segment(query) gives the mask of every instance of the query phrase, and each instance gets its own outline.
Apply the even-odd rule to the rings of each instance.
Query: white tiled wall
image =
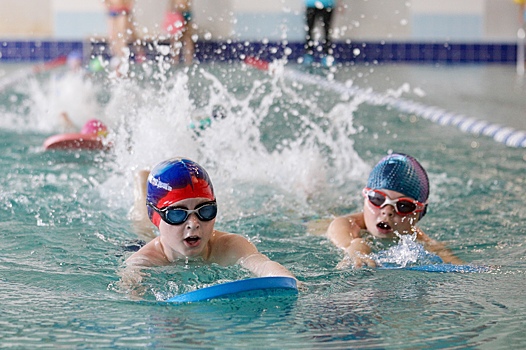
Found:
[[[346,9],[336,14],[334,22],[335,35],[337,39],[408,41],[427,40],[510,41],[514,39],[518,26],[517,6],[510,0],[339,0]],[[199,35],[212,39],[225,39],[256,40],[266,38],[272,40],[287,39],[291,41],[302,40],[304,33],[303,0],[267,0],[263,1],[241,0],[194,0],[194,20],[199,26]],[[93,36],[105,36],[107,31],[105,10],[102,0],[0,0],[0,38],[7,39],[19,38],[72,39],[83,39]],[[140,34],[157,34],[167,0],[136,0],[136,18]]]

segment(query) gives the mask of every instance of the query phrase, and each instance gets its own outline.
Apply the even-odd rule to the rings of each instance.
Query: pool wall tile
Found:
[[[334,56],[339,63],[364,62],[372,62],[385,63],[396,62],[431,63],[516,63],[517,47],[515,43],[462,43],[452,42],[448,43],[420,42],[335,42],[334,47]],[[247,56],[255,56],[268,60],[282,58],[285,54],[285,47],[290,49],[289,59],[295,60],[303,55],[303,43],[298,41],[285,44],[278,42],[261,43],[263,42],[231,41],[222,42],[214,41],[201,41],[196,44],[196,56],[199,61],[224,61],[239,60]],[[80,51],[90,55],[103,55],[107,57],[107,48],[105,42],[61,41],[44,41],[0,41],[0,62],[34,62],[50,60],[67,54],[72,51]],[[158,53],[154,50],[150,50],[146,53],[151,59]]]

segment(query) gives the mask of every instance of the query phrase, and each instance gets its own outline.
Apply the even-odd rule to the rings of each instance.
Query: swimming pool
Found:
[[[0,322],[1,346],[20,348],[93,348],[97,347],[206,348],[484,348],[521,348],[526,345],[523,285],[526,263],[524,196],[526,149],[508,147],[488,137],[466,134],[453,127],[442,126],[386,106],[373,105],[361,99],[234,64],[214,64],[160,72],[151,66],[133,79],[108,82],[100,76],[87,85],[48,73],[0,93],[0,221],[1,229],[0,280],[3,316]],[[219,202],[218,228],[248,236],[262,252],[291,269],[306,286],[297,297],[210,302],[185,305],[167,305],[159,301],[181,292],[216,282],[250,277],[247,272],[234,267],[201,266],[197,263],[178,267],[152,269],[145,285],[149,290],[142,301],[132,300],[117,290],[117,272],[136,236],[126,215],[132,203],[133,172],[173,155],[185,155],[203,164],[211,175]],[[335,270],[343,255],[322,236],[307,233],[306,222],[358,210],[361,202],[360,191],[373,164],[390,150],[412,154],[427,168],[431,182],[430,210],[420,225],[431,237],[448,243],[453,252],[468,263],[493,266],[490,272],[472,274],[434,273],[400,270]],[[482,86],[504,84],[515,68],[511,66],[439,67],[421,66],[353,66],[338,68],[329,78],[336,83],[351,80],[360,87],[393,94],[462,113],[497,110],[500,89],[476,96]],[[114,150],[109,153],[43,152],[43,139],[57,131],[56,112],[65,109],[101,114],[113,129]],[[188,130],[191,117],[210,116],[215,106],[223,106],[227,117],[202,130]],[[523,108],[514,116],[508,113],[496,120],[524,131]],[[451,86],[471,93],[472,103],[453,93]],[[516,86],[517,104],[524,102],[524,88]],[[77,92],[78,100],[61,90],[62,84]],[[439,86],[446,76],[450,85]],[[304,74],[327,74],[316,70]],[[19,67],[7,67],[8,74]]]

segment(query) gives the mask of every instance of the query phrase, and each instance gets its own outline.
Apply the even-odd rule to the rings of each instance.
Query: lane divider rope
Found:
[[[492,138],[496,141],[510,147],[522,148],[526,148],[526,131],[517,130],[513,128],[490,122],[447,111],[441,108],[427,105],[407,99],[382,94],[352,86],[336,81],[331,81],[323,77],[298,71],[294,69],[283,68],[284,77],[291,80],[308,84],[320,86],[328,90],[344,95],[358,96],[369,103],[376,105],[386,105],[394,108],[401,112],[415,115],[443,126],[454,126],[463,132],[481,136],[487,136]],[[245,63],[261,70],[272,71],[272,64],[256,58],[246,58]]]
[[[486,121],[447,111],[438,107],[430,106],[417,102],[402,98],[385,95],[346,85],[336,81],[330,81],[324,78],[301,72],[296,70],[286,69],[285,76],[290,79],[300,82],[323,86],[325,88],[341,94],[348,94],[354,96],[359,96],[370,103],[378,105],[387,105],[397,109],[401,112],[415,115],[443,126],[452,126],[456,127],[463,132],[491,137],[496,141],[504,144],[510,147],[526,148],[526,132],[518,130],[495,123],[490,123]]]

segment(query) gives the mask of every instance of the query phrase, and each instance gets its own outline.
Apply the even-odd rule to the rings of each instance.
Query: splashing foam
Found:
[[[130,81],[117,81],[112,88],[112,99],[105,114],[112,117],[114,126],[115,161],[112,165],[112,174],[103,187],[103,191],[109,199],[123,198],[128,204],[132,176],[133,172],[143,168],[150,168],[162,160],[176,156],[188,157],[202,164],[211,175],[218,198],[231,206],[232,213],[253,196],[268,195],[267,190],[271,189],[271,198],[281,198],[281,205],[299,204],[299,210],[307,210],[309,201],[317,201],[324,196],[340,196],[341,192],[331,194],[330,187],[335,184],[339,186],[353,180],[362,181],[368,168],[354,150],[352,136],[356,131],[352,124],[352,114],[361,102],[349,101],[339,103],[327,113],[317,107],[317,102],[303,96],[305,92],[292,87],[280,76],[264,76],[260,79],[254,79],[248,88],[230,90],[224,82],[225,74],[220,78],[201,67],[194,73],[179,72],[166,81],[160,89],[141,87]],[[189,125],[196,113],[205,113],[210,117],[215,106],[220,106],[225,110],[226,119],[212,119],[211,126],[203,130],[190,130]],[[206,103],[198,108],[194,96],[198,93],[188,88],[198,79],[199,94],[206,95]],[[254,189],[248,194],[234,191],[241,186],[246,186]],[[271,132],[265,131],[269,124]],[[120,207],[124,202],[114,203]]]
[[[89,119],[96,118],[101,118],[101,109],[98,104],[96,96],[97,88],[91,80],[85,78],[81,72],[75,72],[71,71],[53,75],[47,80],[39,80],[34,77],[27,82],[27,86],[22,85],[22,93],[28,93],[28,99],[22,107],[30,106],[28,115],[22,118],[17,118],[24,121],[23,129],[28,130],[47,133],[54,132],[61,132],[64,126],[59,116],[63,112],[67,113],[71,120],[79,130]]]
[[[374,260],[381,265],[388,266],[393,264],[400,267],[441,263],[442,261],[439,257],[434,254],[427,252],[421,243],[416,242],[416,233],[411,235],[398,235],[399,239],[398,244],[385,250],[373,255]]]
[[[45,133],[61,133],[60,112],[66,112],[79,129],[89,119],[96,117],[104,121],[112,131],[109,137],[114,145],[113,154],[107,157],[108,178],[100,187],[100,192],[112,208],[127,208],[132,201],[133,175],[138,170],[151,167],[162,160],[176,156],[188,157],[202,164],[209,172],[213,180],[218,198],[232,207],[232,213],[251,202],[265,200],[267,210],[277,210],[281,206],[293,207],[302,213],[333,205],[336,200],[354,195],[355,187],[348,183],[363,183],[368,167],[354,150],[353,135],[357,132],[353,125],[353,113],[364,100],[336,96],[332,102],[314,86],[307,86],[285,79],[284,62],[274,62],[272,75],[255,71],[243,66],[201,67],[191,70],[150,74],[150,81],[133,79],[118,79],[102,85],[78,73],[62,72],[46,77],[34,77],[20,85],[16,93],[24,95],[19,101],[18,111],[6,113],[1,126]],[[190,130],[189,125],[195,117],[211,117],[217,105],[224,109],[226,118],[213,119],[210,127],[203,130]],[[105,100],[110,102],[97,101],[103,95]]]

